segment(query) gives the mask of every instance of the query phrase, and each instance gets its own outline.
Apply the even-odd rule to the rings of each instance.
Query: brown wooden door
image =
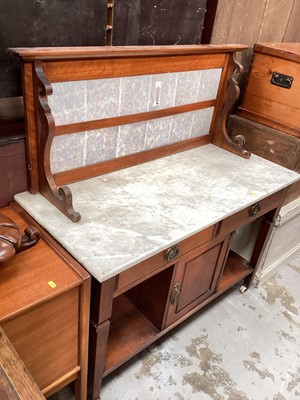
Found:
[[[173,282],[173,289],[171,292],[169,309],[167,315],[166,326],[170,325],[174,322],[183,317],[191,311],[214,293],[220,272],[226,256],[228,239],[208,249],[203,249],[203,245],[195,249],[180,260],[177,266]]]
[[[192,259],[187,261],[184,266],[184,272],[178,304],[176,308],[176,312],[180,311],[196,300],[200,298],[202,299],[207,297],[214,289],[213,285],[215,268],[219,253],[220,253],[221,245],[219,245]]]

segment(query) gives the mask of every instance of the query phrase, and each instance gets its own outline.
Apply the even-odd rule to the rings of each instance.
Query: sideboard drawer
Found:
[[[271,210],[277,207],[280,203],[282,201],[283,191],[280,191],[266,198],[261,200],[223,220],[221,225],[220,234],[224,234],[224,233],[232,231],[238,227],[251,221]]]
[[[167,259],[167,253],[169,249],[163,251],[125,271],[120,273],[119,276],[115,295],[118,295],[128,289],[132,286],[137,284],[150,277],[155,273],[157,273],[160,268],[164,268],[172,264],[177,262],[177,258],[182,255],[213,238],[215,225],[213,225],[196,234],[191,237],[186,239],[175,245],[174,253],[170,255],[169,259]]]

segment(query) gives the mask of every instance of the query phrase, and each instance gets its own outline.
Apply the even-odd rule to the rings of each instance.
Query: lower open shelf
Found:
[[[107,375],[119,366],[152,343],[160,332],[135,306],[125,295],[121,295],[114,300],[114,303],[109,336],[106,354],[104,376]]]
[[[137,293],[130,291],[126,294],[122,294],[114,299],[112,315],[105,361],[104,376],[106,376],[121,365],[152,343],[164,333],[159,328],[161,324],[160,318],[157,318],[156,313],[149,313],[148,307],[145,307],[144,301],[137,301],[136,297],[144,300],[148,299],[146,287],[142,285],[139,289]],[[219,283],[217,292],[211,298],[211,300],[253,272],[253,268],[248,265],[247,261],[232,251],[230,251],[228,257],[222,276]],[[166,287],[170,285],[172,269],[163,272],[165,275]],[[164,294],[161,300],[163,304],[162,310],[164,309],[167,299],[168,290],[164,290]],[[155,309],[159,308],[153,299],[150,303]],[[140,309],[133,303],[139,304]],[[195,311],[200,308],[196,306]],[[152,286],[150,285],[152,291]]]
[[[237,283],[253,272],[253,268],[249,265],[247,261],[233,251],[230,251],[227,259],[225,267],[218,286],[218,292],[223,291]]]

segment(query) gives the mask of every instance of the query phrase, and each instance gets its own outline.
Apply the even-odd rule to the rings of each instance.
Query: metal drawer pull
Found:
[[[249,212],[249,216],[252,217],[256,216],[259,212],[261,209],[260,205],[258,204],[260,203],[256,203],[250,208]]]
[[[174,246],[170,247],[167,251],[165,255],[165,259],[166,261],[170,261],[172,260],[178,255],[179,251],[179,250],[175,244]]]
[[[171,304],[174,305],[178,305],[179,301],[181,286],[181,284],[180,283],[176,283],[174,287],[174,291],[171,299]]]
[[[271,84],[284,88],[289,89],[291,88],[293,81],[293,77],[281,73],[275,72],[272,74],[271,83]]]

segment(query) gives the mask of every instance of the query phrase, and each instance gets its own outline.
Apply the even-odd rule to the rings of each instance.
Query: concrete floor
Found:
[[[102,400],[233,400],[287,400],[300,399],[300,255],[258,289],[252,288],[242,295],[236,287],[215,301],[108,377],[104,380],[101,396]],[[51,400],[73,400],[73,396],[67,391],[61,391],[58,395],[51,396]]]

